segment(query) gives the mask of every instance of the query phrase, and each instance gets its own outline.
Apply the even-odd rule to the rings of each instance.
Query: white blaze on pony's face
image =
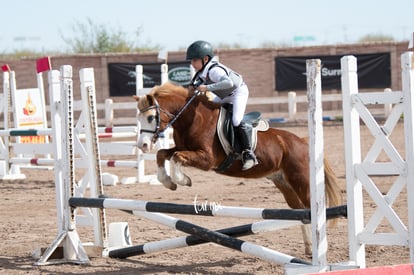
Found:
[[[143,104],[148,103],[145,96],[140,97],[134,96],[137,102],[137,111],[138,129],[139,133],[138,146],[144,153],[152,150],[152,139],[156,130],[157,126],[157,113],[155,108],[148,109],[143,112],[140,112],[140,109],[144,109],[151,106],[142,107]]]

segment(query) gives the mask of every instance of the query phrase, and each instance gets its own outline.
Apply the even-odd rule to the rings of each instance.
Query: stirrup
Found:
[[[258,164],[257,158],[251,150],[244,150],[242,153],[242,160],[243,164],[242,171],[250,169]]]

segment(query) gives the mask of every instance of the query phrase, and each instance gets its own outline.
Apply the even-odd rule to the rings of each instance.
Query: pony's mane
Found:
[[[189,89],[182,86],[180,86],[170,82],[165,83],[159,86],[153,86],[155,87],[151,90],[150,95],[154,95],[152,96],[157,97],[167,96],[172,94],[173,95],[181,96],[186,98],[192,96],[194,91]],[[221,104],[210,101],[208,97],[204,95],[196,97],[198,98],[196,99],[201,102],[206,106],[211,109],[216,109],[220,107],[220,105]]]
[[[170,94],[179,95],[184,97],[188,97],[189,95],[189,90],[181,86],[168,82],[166,83],[159,86],[153,86],[155,87],[151,90],[150,94],[156,97]]]

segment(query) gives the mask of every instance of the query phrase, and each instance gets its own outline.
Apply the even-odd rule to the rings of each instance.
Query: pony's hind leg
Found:
[[[305,247],[305,254],[308,255],[312,255],[312,239],[311,224],[304,224],[302,225],[301,226],[302,234]]]
[[[268,179],[272,180],[272,181],[275,185],[282,193],[289,207],[293,209],[303,209],[310,208],[305,206],[305,204],[301,199],[297,193],[292,187],[281,170],[279,170],[279,171],[273,174],[266,177]]]
[[[279,170],[278,172],[267,177],[267,178],[271,180],[275,185],[282,193],[287,203],[291,208],[296,209],[304,209],[306,208],[301,200],[297,194],[286,180],[286,179],[282,171]],[[302,235],[305,248],[305,255],[312,255],[312,247],[311,224],[302,224],[301,227]]]

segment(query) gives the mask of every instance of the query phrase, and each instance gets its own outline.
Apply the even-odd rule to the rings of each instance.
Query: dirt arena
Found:
[[[57,233],[54,178],[52,170],[23,170],[27,176],[26,180],[0,182],[0,218],[0,273],[5,274],[195,274],[283,274],[282,267],[215,244],[207,244],[119,260],[107,258],[91,258],[91,265],[78,265],[68,264],[41,266],[33,266],[32,252],[39,247],[47,247],[55,238]],[[272,208],[287,208],[281,193],[266,179],[245,179],[224,177],[219,175],[186,168],[193,181],[193,187],[178,187],[177,191],[170,191],[159,185],[137,184],[105,187],[105,193],[109,196],[117,198],[192,204],[196,198],[199,203],[207,202],[230,206],[238,206]],[[107,210],[107,222],[125,221],[129,223],[133,245],[185,235],[168,228],[116,210]],[[311,261],[304,253],[301,231],[298,226],[278,231],[248,236],[241,238],[299,258]],[[327,123],[324,128],[324,141],[327,157],[336,172],[346,201],[345,182],[343,125]],[[367,267],[409,263],[409,248],[394,246],[366,246]],[[348,261],[348,242],[347,219],[340,219],[336,228],[328,228],[328,262],[333,263]],[[211,229],[216,229],[250,223],[254,221],[231,218],[185,216],[175,216]],[[406,223],[407,215],[405,189],[394,204],[402,220]],[[403,125],[399,123],[391,136],[398,150],[402,150],[404,144]],[[386,193],[395,179],[391,177],[375,178],[381,192]],[[361,132],[364,152],[368,150],[373,138],[369,131],[363,128]],[[102,170],[112,172],[121,176],[134,176],[136,171],[129,169],[114,168]],[[307,135],[307,126],[282,127],[301,136]],[[365,203],[365,213],[372,213],[376,206],[369,198]],[[389,233],[392,229],[387,221],[383,221],[378,230]],[[80,231],[82,241],[91,241],[89,232]],[[155,165],[147,165],[149,174],[155,172]]]

